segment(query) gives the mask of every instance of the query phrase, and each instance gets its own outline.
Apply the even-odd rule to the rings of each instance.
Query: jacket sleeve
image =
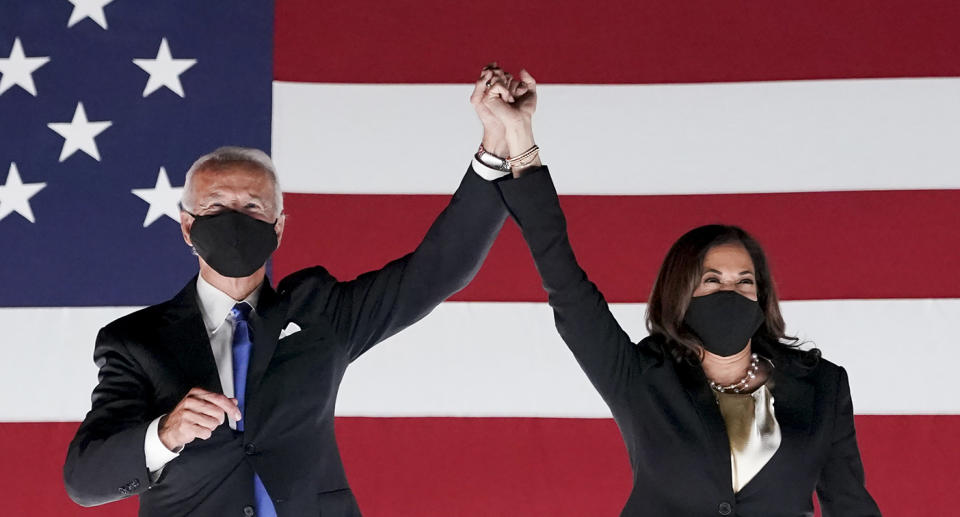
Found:
[[[63,472],[66,490],[73,501],[84,506],[93,506],[125,498],[139,493],[149,487],[150,479],[145,462],[144,437],[151,419],[148,414],[149,385],[139,366],[129,353],[121,339],[112,334],[107,327],[99,332],[94,353],[94,360],[99,369],[99,381],[92,395],[92,409],[86,416],[69,446]]]
[[[517,179],[498,183],[508,210],[519,226],[531,252],[552,309],[558,331],[593,384],[608,404],[612,404],[629,377],[637,372],[634,345],[612,315],[605,299],[577,262],[568,237],[565,218],[560,206],[558,196],[547,168],[543,167],[529,172]]]
[[[354,280],[335,284],[332,288],[324,311],[348,348],[347,353],[350,360],[354,360],[374,345],[421,319],[443,301],[466,286],[476,275],[506,218],[506,213],[494,184],[479,177],[470,167],[447,206],[438,216],[415,251],[389,263],[381,269],[363,274]]]
[[[824,517],[875,517],[881,515],[879,508],[866,489],[864,471],[857,443],[852,404],[847,373],[844,369],[840,368],[837,397],[837,412],[832,443],[827,461],[820,474],[816,489],[822,512]]]

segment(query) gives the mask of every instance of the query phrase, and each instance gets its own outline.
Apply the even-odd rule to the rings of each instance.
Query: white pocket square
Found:
[[[286,326],[286,327],[282,329],[279,339],[282,339],[298,332],[302,329],[296,322],[290,321]]]

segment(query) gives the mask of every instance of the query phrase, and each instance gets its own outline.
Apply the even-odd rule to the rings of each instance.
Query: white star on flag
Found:
[[[179,202],[181,198],[183,187],[171,187],[165,168],[160,167],[156,183],[154,188],[134,189],[130,192],[150,204],[142,227],[147,227],[155,221],[164,215],[179,222]]]
[[[88,121],[82,102],[78,102],[72,121],[68,123],[49,123],[48,127],[62,136],[65,140],[59,159],[61,163],[79,149],[100,162],[100,155],[94,138],[112,125],[112,121],[100,121],[92,122]]]
[[[174,59],[171,54],[168,43],[166,38],[162,38],[156,59],[133,59],[133,63],[151,75],[149,78],[143,92],[143,97],[146,97],[163,86],[169,89],[181,97],[185,97],[185,95],[179,76],[197,63],[197,59]]]
[[[67,28],[73,27],[76,23],[88,17],[104,29],[107,30],[107,21],[103,8],[114,0],[68,0],[74,7],[68,22]]]
[[[15,211],[20,214],[30,222],[35,224],[35,218],[28,200],[45,187],[47,183],[33,183],[23,184],[15,163],[11,162],[5,185],[0,185],[0,220],[2,220],[8,215]]]
[[[0,95],[13,86],[18,85],[33,96],[37,96],[35,85],[31,74],[45,64],[50,61],[50,57],[26,57],[20,39],[16,36],[9,58],[0,58],[0,73],[2,77],[0,81]]]

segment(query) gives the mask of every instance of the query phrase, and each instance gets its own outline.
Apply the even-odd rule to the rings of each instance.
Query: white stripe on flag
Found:
[[[549,306],[537,303],[446,302],[424,320],[371,350],[348,369],[339,397],[338,414],[356,416],[523,416],[602,417],[610,414],[555,331]],[[861,414],[958,414],[960,409],[953,380],[953,367],[960,359],[960,350],[951,338],[956,321],[960,321],[960,299],[791,301],[782,303],[789,330],[816,341],[827,359],[840,364],[849,370],[856,411]],[[99,327],[134,308],[24,309],[0,309],[0,328],[4,328],[6,339],[0,351],[8,368],[0,379],[0,421],[69,421],[82,419],[90,404],[89,396],[96,381],[96,369],[91,360],[94,338]],[[643,337],[643,304],[619,304],[612,308],[634,341]],[[914,380],[924,379],[923,394],[911,389],[889,389],[892,381],[908,386]]]
[[[644,194],[772,192],[871,189],[927,189],[960,188],[960,153],[955,152],[960,135],[960,79],[887,79],[667,85],[542,85],[539,108],[533,124],[545,163],[563,172],[557,186],[565,194]],[[309,193],[450,193],[479,141],[482,130],[467,100],[471,88],[466,85],[353,85],[274,82],[273,153],[285,191]]]

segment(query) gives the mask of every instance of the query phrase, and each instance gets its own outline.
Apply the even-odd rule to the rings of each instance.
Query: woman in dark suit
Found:
[[[819,357],[819,351],[801,351],[786,333],[766,258],[759,244],[740,228],[718,225],[698,227],[683,235],[668,252],[652,290],[647,313],[648,337],[635,345],[614,319],[603,297],[578,264],[567,237],[565,221],[548,169],[540,164],[530,123],[536,104],[536,84],[528,74],[521,72],[520,81],[492,86],[482,101],[505,126],[514,180],[498,183],[506,206],[522,230],[544,283],[560,334],[612,412],[626,444],[633,473],[633,488],[621,515],[685,517],[727,515],[747,517],[813,516],[812,493],[816,491],[825,517],[880,516],[880,511],[864,486],[864,473],[857,444],[848,380],[844,369]]]

